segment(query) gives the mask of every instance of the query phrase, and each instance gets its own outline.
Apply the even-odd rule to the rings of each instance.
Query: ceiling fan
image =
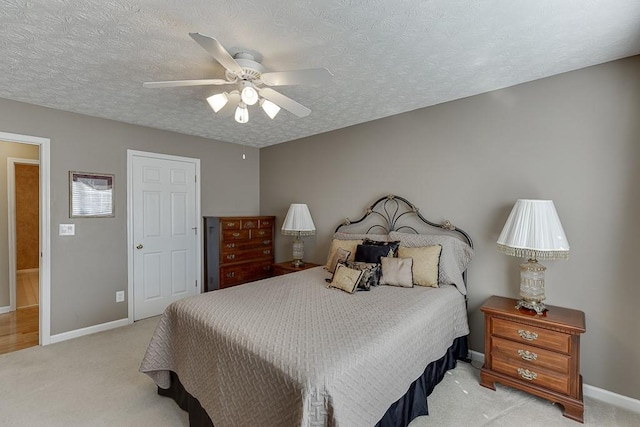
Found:
[[[280,86],[306,84],[323,84],[331,81],[332,73],[326,68],[307,69],[273,72],[265,72],[263,67],[251,53],[239,52],[232,56],[215,38],[198,33],[188,33],[192,38],[218,61],[225,69],[225,79],[207,79],[147,82],[143,83],[144,88],[160,88],[190,86],[212,85],[231,86],[232,90],[219,93],[208,97],[207,101],[216,114],[224,116],[230,115],[235,109],[235,120],[240,123],[247,123],[249,119],[248,106],[258,103],[272,120],[282,108],[299,117],[304,117],[311,113],[310,109],[277,91],[270,86]]]

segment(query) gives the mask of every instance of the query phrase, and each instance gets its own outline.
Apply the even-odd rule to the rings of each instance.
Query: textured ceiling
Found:
[[[640,53],[640,0],[430,0],[302,0],[292,1],[262,0],[247,1],[237,0],[0,0],[0,97],[8,99],[256,147],[262,147],[328,131]],[[189,37],[188,32],[198,32],[216,37],[230,52],[245,51],[256,53],[267,71],[327,67],[335,76],[328,86],[286,86],[277,89],[313,110],[309,117],[299,118],[284,110],[272,121],[256,106],[250,107],[250,122],[241,126],[230,117],[215,117],[204,98],[222,90],[213,86],[145,90],[144,81],[223,78],[223,71],[210,55]]]

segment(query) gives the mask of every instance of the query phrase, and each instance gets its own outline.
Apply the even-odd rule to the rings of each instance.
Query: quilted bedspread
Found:
[[[166,309],[150,342],[140,370],[148,375],[162,388],[169,387],[169,371],[175,371],[187,391],[199,400],[216,427],[236,426],[371,426],[378,422],[390,405],[406,393],[411,383],[419,377],[429,363],[442,357],[455,338],[469,334],[464,298],[454,286],[401,288],[382,286],[352,294],[326,288],[327,273],[321,266],[303,271],[204,294],[175,302]]]

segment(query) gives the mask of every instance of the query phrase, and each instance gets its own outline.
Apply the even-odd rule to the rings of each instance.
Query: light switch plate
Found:
[[[75,224],[59,224],[59,236],[71,236],[75,235]]]

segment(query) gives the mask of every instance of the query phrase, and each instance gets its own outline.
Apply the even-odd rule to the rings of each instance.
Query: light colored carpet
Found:
[[[155,386],[147,376],[138,372],[138,368],[158,318],[151,318],[125,327],[43,347],[35,347],[0,356],[0,426],[7,426],[188,426],[187,416],[172,400],[157,395]],[[420,417],[412,422],[411,427],[486,426],[565,426],[576,427],[580,424],[563,417],[561,407],[506,387],[498,385],[497,391],[492,391],[478,385],[478,370],[465,363],[459,363],[457,368],[447,374],[429,399],[430,416]],[[586,397],[585,426],[640,426],[640,415]]]

